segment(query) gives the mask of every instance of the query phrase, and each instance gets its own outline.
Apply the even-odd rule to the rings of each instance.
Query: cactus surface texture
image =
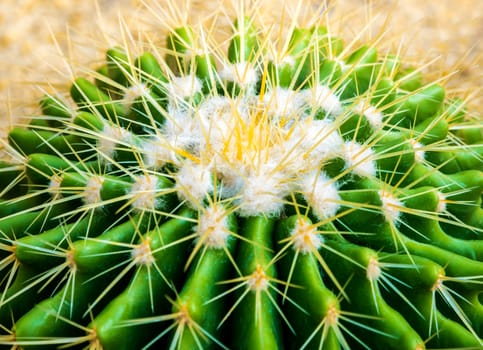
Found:
[[[289,35],[274,37],[247,12],[240,8],[226,40],[214,41],[213,29],[187,23],[170,29],[164,46],[136,52],[123,44],[109,48],[102,66],[73,78],[70,90],[47,94],[40,102],[40,113],[27,124],[12,128],[4,147],[8,157],[0,162],[0,349],[232,349],[481,349],[483,328],[483,132],[481,119],[467,111],[464,100],[450,95],[441,82],[426,81],[421,67],[407,66],[399,56],[379,52],[374,44],[348,45],[324,26],[312,22],[307,28],[288,22]]]

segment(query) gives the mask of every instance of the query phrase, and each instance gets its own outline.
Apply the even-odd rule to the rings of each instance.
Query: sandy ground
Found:
[[[102,60],[106,48],[124,41],[133,42],[135,47],[139,41],[151,40],[155,45],[163,45],[166,25],[173,25],[189,16],[192,20],[205,19],[221,8],[225,8],[228,14],[239,1],[192,0],[188,11],[173,12],[168,5],[169,0],[147,1],[153,8],[147,9],[143,1],[135,0],[85,0],[81,1],[65,0],[1,0],[0,5],[0,121],[5,125],[38,111],[36,102],[42,91],[68,87],[74,74],[83,74],[76,67],[93,67]],[[408,62],[434,62],[425,70],[435,78],[446,76],[452,72],[450,79],[444,79],[453,93],[472,94],[472,106],[479,113],[483,112],[482,96],[483,76],[481,64],[481,49],[483,33],[483,0],[446,0],[432,1],[410,0],[399,1],[383,0],[364,1],[356,0],[327,1],[330,8],[329,17],[331,28],[349,41],[361,34],[361,41],[368,39],[376,40],[381,31],[385,33],[380,45],[397,50],[401,49]],[[259,12],[275,22],[281,17],[280,8],[288,1],[291,14],[295,11],[294,1],[264,0]],[[311,13],[319,2],[303,1],[302,10]]]

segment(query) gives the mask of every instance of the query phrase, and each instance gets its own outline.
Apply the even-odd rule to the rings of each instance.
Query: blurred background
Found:
[[[5,126],[24,116],[38,113],[37,100],[44,90],[68,89],[73,72],[80,73],[71,67],[85,67],[93,68],[101,61],[107,47],[124,42],[149,41],[163,46],[166,27],[189,16],[193,19],[206,19],[221,8],[229,15],[241,1],[198,0],[184,1],[166,0],[151,1],[135,0],[85,0],[81,1],[63,0],[0,0],[0,122],[4,125],[3,136],[6,132]],[[483,0],[444,0],[432,1],[410,0],[334,0],[320,1],[302,0],[300,10],[307,14],[313,14],[317,7],[325,5],[328,21],[332,31],[341,35],[349,41],[360,36],[360,41],[377,40],[384,33],[379,45],[400,52],[408,62],[421,62],[429,64],[425,70],[431,78],[451,75],[443,81],[450,87],[452,93],[472,94],[472,106],[479,113],[483,112],[482,96],[483,76],[481,64],[481,42],[483,35]],[[281,8],[286,8],[289,15],[295,12],[297,0],[258,0],[264,18],[278,22],[282,15]],[[169,4],[189,2],[188,11],[175,11]]]

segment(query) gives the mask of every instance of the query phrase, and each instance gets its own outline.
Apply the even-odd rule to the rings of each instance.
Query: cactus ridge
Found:
[[[134,55],[128,47],[118,46],[107,49],[105,63],[89,75],[74,78],[69,92],[48,94],[40,101],[41,115],[11,129],[3,148],[10,158],[0,162],[0,348],[177,349],[376,349],[482,348],[483,220],[483,131],[481,119],[468,113],[463,100],[449,95],[440,82],[425,82],[420,68],[405,65],[397,55],[381,55],[373,45],[349,46],[323,26],[293,27],[287,40],[273,41],[269,33],[259,29],[255,19],[240,10],[226,45],[213,43],[210,30],[184,24],[170,29],[165,48]]]

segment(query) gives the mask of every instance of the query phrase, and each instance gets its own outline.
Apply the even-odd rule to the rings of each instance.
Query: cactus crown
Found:
[[[77,77],[68,94],[47,94],[40,103],[43,114],[26,125],[12,128],[5,149],[14,161],[0,163],[0,344],[29,348],[76,347],[102,349],[173,348],[307,349],[392,348],[404,349],[481,347],[482,325],[481,285],[483,281],[482,207],[482,123],[468,115],[461,100],[448,96],[442,84],[424,82],[420,70],[405,66],[396,55],[381,56],[373,45],[345,48],[343,41],[321,25],[292,29],[286,40],[272,41],[270,35],[259,30],[256,21],[240,9],[227,45],[216,46],[207,30],[186,24],[172,28],[167,37],[166,48],[132,57],[126,47],[115,46],[106,52],[106,62],[89,78]]]

